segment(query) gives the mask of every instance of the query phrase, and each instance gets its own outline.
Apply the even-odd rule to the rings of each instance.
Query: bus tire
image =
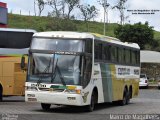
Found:
[[[132,98],[132,88],[131,86],[128,92],[128,96],[126,97],[128,97],[127,102],[127,104],[130,103],[130,99]]]
[[[3,100],[3,89],[1,85],[0,86],[0,102],[4,101]]]
[[[125,87],[123,94],[123,99],[119,101],[119,103],[122,107],[123,106],[125,105],[129,103],[128,102],[129,95],[127,89]]]
[[[98,97],[98,93],[94,90],[91,96],[91,98],[90,105],[87,105],[87,110],[88,112],[92,112],[94,110],[95,106],[96,102],[97,104]]]
[[[46,111],[50,110],[51,104],[41,103],[41,105],[42,109]]]

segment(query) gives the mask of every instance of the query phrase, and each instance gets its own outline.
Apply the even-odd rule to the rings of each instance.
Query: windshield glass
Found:
[[[32,40],[31,49],[46,50],[62,51],[77,52],[82,52],[83,48],[83,41],[81,40],[75,40],[63,39],[59,39],[43,38],[33,38]]]
[[[80,56],[72,55],[68,55],[52,54],[32,53],[30,57],[30,66],[28,78],[28,81],[37,82],[41,82],[58,84],[71,85],[79,85],[80,83]]]

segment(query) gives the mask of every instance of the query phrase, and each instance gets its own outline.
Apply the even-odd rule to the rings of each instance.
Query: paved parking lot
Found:
[[[18,120],[64,120],[78,120],[82,119],[89,120],[108,120],[111,116],[109,115],[122,114],[127,114],[131,115],[136,114],[160,114],[160,90],[156,89],[140,89],[140,93],[138,97],[132,99],[130,104],[125,106],[118,106],[114,104],[110,104],[106,103],[107,104],[101,104],[97,105],[95,111],[93,112],[85,112],[83,107],[73,107],[59,106],[55,106],[53,105],[50,111],[46,112],[41,109],[40,104],[36,103],[28,103],[24,102],[24,97],[5,97],[3,102],[0,103],[0,114],[2,114],[2,115],[1,119],[8,115],[10,117],[17,117]]]

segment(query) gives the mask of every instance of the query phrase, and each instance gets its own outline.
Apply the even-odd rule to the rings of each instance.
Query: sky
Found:
[[[128,0],[126,4],[126,6],[125,15],[129,17],[125,20],[125,23],[128,23],[133,24],[139,22],[146,23],[144,22],[148,21],[150,26],[153,26],[155,30],[160,31],[160,0]],[[22,15],[34,15],[34,0],[0,0],[0,2],[4,2],[7,3],[9,14],[12,10],[12,13],[19,14],[20,14],[20,10]],[[115,9],[112,9],[111,5],[112,6],[116,5],[116,4],[118,0],[108,0],[108,2],[110,5],[110,7],[108,9],[108,21],[111,23],[120,23],[119,11]],[[101,22],[105,21],[104,20],[104,11],[100,4],[96,1],[98,0],[81,0],[83,4],[84,3],[94,5],[97,7],[99,14],[94,20]],[[46,16],[51,9],[49,6],[46,6],[44,11],[42,13],[43,16]],[[76,17],[79,17],[79,11],[76,11],[77,15]],[[138,10],[147,10],[147,12],[144,11],[138,12]],[[154,11],[154,12],[151,11],[155,10]],[[151,14],[148,13],[153,13]],[[146,14],[143,14],[144,13]]]

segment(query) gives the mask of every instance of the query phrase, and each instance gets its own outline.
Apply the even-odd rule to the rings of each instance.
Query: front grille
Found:
[[[39,88],[39,90],[44,91],[50,91],[50,88]]]
[[[39,88],[40,91],[52,91],[59,92],[63,92],[65,90],[63,89],[59,89],[47,88]]]

